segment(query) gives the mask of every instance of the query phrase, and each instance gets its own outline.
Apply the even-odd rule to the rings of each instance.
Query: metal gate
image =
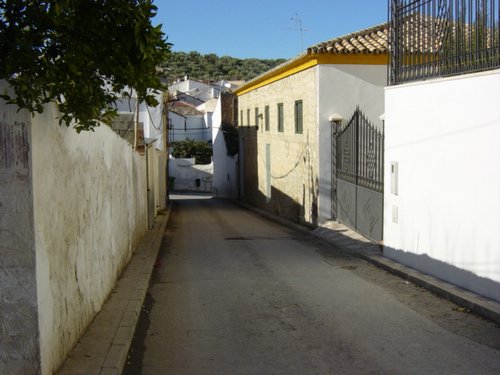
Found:
[[[384,138],[383,129],[378,129],[368,120],[358,107],[347,124],[337,125],[332,133],[332,176],[333,186],[332,190],[333,214],[334,218],[373,240],[382,241],[383,213],[383,156]]]

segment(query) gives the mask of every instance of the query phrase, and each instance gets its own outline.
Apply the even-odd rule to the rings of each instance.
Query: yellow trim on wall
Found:
[[[328,53],[323,54],[305,55],[293,60],[279,68],[274,69],[255,79],[235,90],[235,94],[240,96],[259,88],[290,76],[320,64],[335,64],[340,65],[344,64],[359,65],[388,65],[388,54],[334,54]]]

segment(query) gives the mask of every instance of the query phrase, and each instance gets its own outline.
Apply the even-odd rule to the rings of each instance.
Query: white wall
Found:
[[[34,222],[36,250],[36,267],[42,374],[51,374],[59,366],[111,292],[116,280],[131,256],[132,252],[146,229],[146,172],[145,157],[133,151],[129,145],[108,127],[102,126],[94,132],[84,132],[77,134],[73,129],[58,125],[54,108],[47,106],[44,114],[35,116],[32,128]]]
[[[163,141],[163,93],[158,93],[154,95],[159,104],[155,107],[148,106],[143,102],[139,104],[139,122],[143,123],[144,129],[144,137],[157,140],[154,145],[155,149],[162,150],[165,148]],[[132,91],[132,98],[117,100],[116,107],[119,113],[128,113],[132,114],[136,113],[136,102],[135,91]]]
[[[443,279],[500,301],[500,70],[490,72],[391,87],[386,89],[385,133],[386,141],[385,166],[385,182],[384,255]],[[391,194],[390,162],[399,162],[398,195]]]
[[[228,156],[224,136],[221,129],[222,119],[222,97],[220,97],[218,101],[212,117],[213,124],[212,129],[213,164],[213,190],[216,196],[232,198],[237,198],[238,194],[238,181],[237,169],[238,155],[234,156]]]
[[[202,116],[182,116],[170,111],[169,114],[170,123],[169,134],[169,138],[170,142],[180,141],[188,139],[195,140],[207,141],[211,139],[211,131],[206,125]]]
[[[220,91],[220,87],[215,87],[211,85],[198,81],[194,80],[186,80],[182,81],[169,85],[169,92],[174,96],[176,91],[187,94],[191,96],[199,99],[205,101],[212,99],[219,96]]]
[[[211,193],[213,189],[213,162],[206,165],[197,165],[194,158],[179,158],[179,159],[171,157],[169,160],[169,177],[175,178],[174,186],[173,190],[178,191],[197,191]],[[200,186],[195,185],[198,178],[200,181]],[[172,189],[172,185],[168,188]]]
[[[319,223],[330,220],[332,216],[331,207],[331,190],[332,186],[331,175],[331,131],[332,126],[329,121],[329,117],[336,112],[348,121],[358,106],[375,126],[382,127],[382,122],[379,118],[384,111],[384,87],[386,83],[387,67],[379,65],[326,65],[319,65],[318,84],[319,89],[318,94],[319,105],[318,109],[319,147]]]

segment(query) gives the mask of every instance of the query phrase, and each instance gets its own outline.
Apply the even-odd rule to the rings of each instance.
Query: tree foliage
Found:
[[[155,27],[150,23],[157,9],[151,0],[0,0],[0,78],[8,82],[11,89],[0,94],[7,102],[28,110],[33,113],[42,112],[46,103],[57,102],[61,114],[60,123],[74,126],[77,131],[91,130],[102,122],[109,124],[116,113],[114,102],[133,88],[140,100],[144,100],[150,105],[157,105],[152,92],[162,87],[155,68],[168,56],[170,44],[166,42],[160,25]]]
[[[213,153],[211,145],[206,142],[188,139],[171,143],[172,148],[173,146],[172,156],[176,158],[195,158],[195,164],[210,164],[212,155]]]
[[[188,75],[189,78],[205,81],[232,80],[249,80],[267,71],[284,62],[284,59],[257,59],[253,58],[247,59],[240,59],[227,56],[220,57],[215,54],[208,54],[204,55],[192,50],[191,52],[172,52],[165,62],[165,71],[167,76],[171,81]]]
[[[235,156],[239,151],[239,137],[238,128],[228,123],[223,122],[221,125],[221,128],[225,142],[226,147],[227,155],[231,156]]]

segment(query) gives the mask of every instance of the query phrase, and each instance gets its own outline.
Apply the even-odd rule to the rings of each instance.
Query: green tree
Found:
[[[195,158],[195,164],[210,164],[212,155],[213,153],[211,145],[206,142],[187,139],[186,140],[174,142],[170,145],[173,147],[172,155],[176,158]]]
[[[117,99],[126,94],[125,90],[133,89],[140,99],[151,105],[157,104],[152,93],[162,87],[156,68],[168,55],[171,46],[166,41],[160,25],[155,27],[150,23],[157,9],[151,0],[0,0],[0,78],[8,82],[11,89],[0,94],[5,101],[33,112],[42,112],[46,103],[57,102],[61,114],[60,123],[67,126],[74,125],[76,131],[91,130],[102,122],[109,124],[116,114],[115,103]]]
[[[240,59],[228,56],[219,57],[215,54],[211,54],[203,55],[194,51],[188,53],[182,52],[172,52],[164,63],[166,70],[168,80],[173,81],[187,74],[189,78],[206,81],[231,80],[248,80],[271,69],[285,61],[284,59],[278,59],[274,60],[270,59],[263,60],[255,59]]]

